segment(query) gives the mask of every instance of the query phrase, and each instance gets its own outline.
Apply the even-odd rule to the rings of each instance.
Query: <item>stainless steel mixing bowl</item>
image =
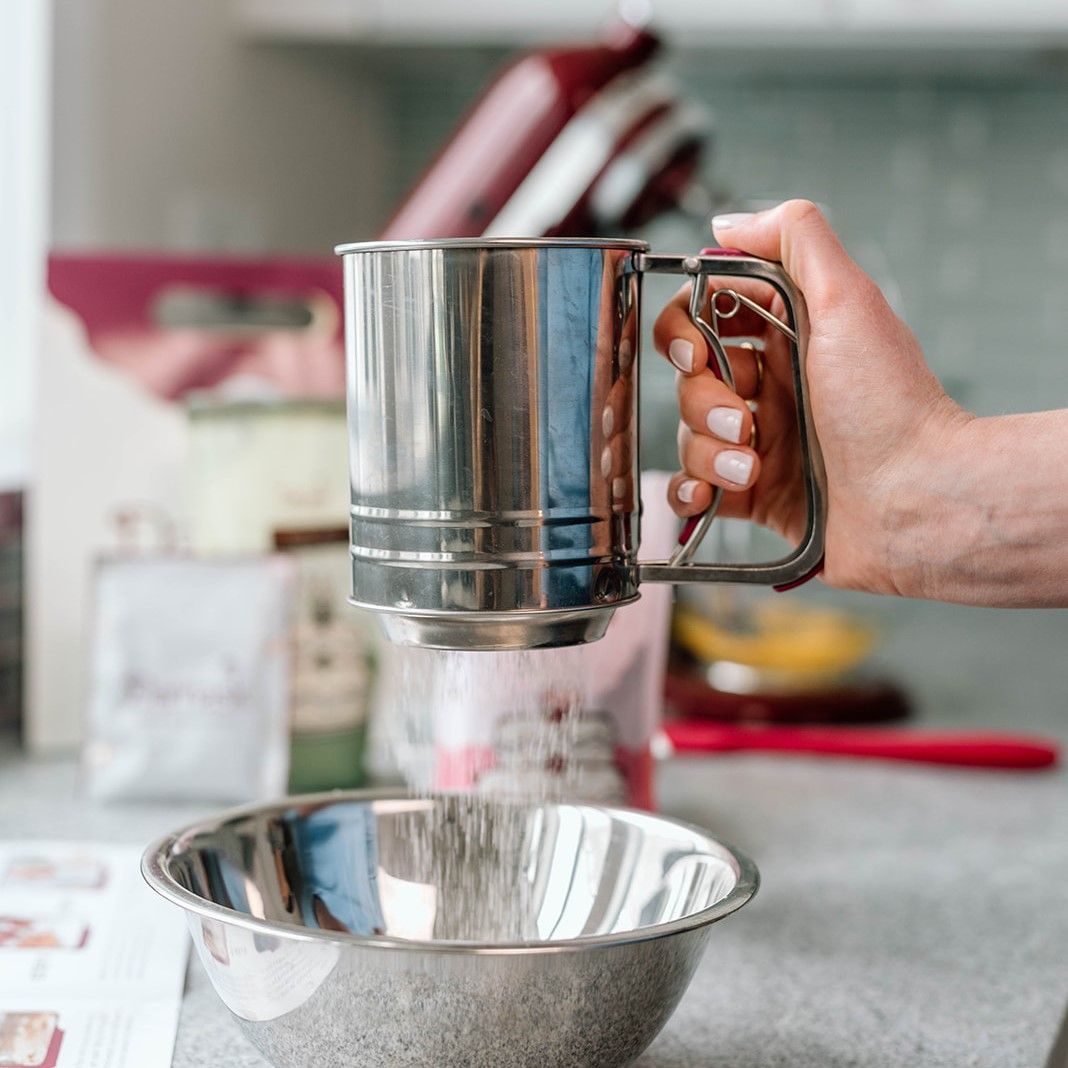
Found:
[[[747,903],[758,886],[757,870],[747,858],[694,827],[645,813],[568,803],[518,804],[465,797],[422,799],[362,791],[298,797],[230,812],[153,843],[143,858],[143,874],[153,889],[185,910],[197,952],[216,990],[246,1034],[276,1068],[406,1067],[529,1068],[625,1065],[638,1056],[665,1024],[688,984],[715,922]]]

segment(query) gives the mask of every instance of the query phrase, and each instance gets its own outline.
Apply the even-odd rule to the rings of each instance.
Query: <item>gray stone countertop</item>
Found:
[[[982,772],[874,762],[738,755],[670,762],[659,769],[661,809],[709,828],[749,852],[761,867],[763,887],[753,903],[715,928],[704,961],[672,1020],[641,1061],[642,1068],[894,1068],[898,1066],[1020,1068],[1043,1065],[1068,1000],[1068,794],[1065,771],[1034,773]],[[912,606],[900,608],[883,654],[895,665],[916,665],[909,675],[927,725],[1029,729],[1068,739],[1068,613],[950,613],[955,626],[938,627]],[[81,837],[141,843],[200,815],[203,810],[170,806],[96,806],[79,799],[73,761],[29,761],[9,745],[0,749],[0,837]],[[174,1057],[174,1068],[261,1068],[265,1063],[231,1023],[195,959],[191,966]]]

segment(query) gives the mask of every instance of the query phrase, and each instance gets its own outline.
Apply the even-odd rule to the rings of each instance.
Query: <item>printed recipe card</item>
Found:
[[[141,879],[139,847],[29,840],[0,842],[0,1068],[169,1068],[184,982],[188,943],[183,915],[154,896]]]

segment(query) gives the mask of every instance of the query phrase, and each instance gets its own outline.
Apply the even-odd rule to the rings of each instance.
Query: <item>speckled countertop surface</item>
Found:
[[[1068,1000],[1068,776],[1064,771],[1036,774],[981,773],[903,765],[738,755],[668,764],[659,773],[662,809],[710,828],[749,851],[761,868],[764,886],[753,904],[715,928],[703,963],[673,1019],[639,1064],[644,1068],[888,1068],[892,1066],[1022,1068],[1043,1065]],[[1068,738],[1068,613],[986,613],[903,605],[897,612],[883,656],[895,664],[909,663],[926,722],[1027,729]],[[9,747],[0,748],[0,837],[80,837],[142,842],[201,814],[196,808],[91,806],[78,799],[75,767],[70,761],[28,761]],[[174,1068],[259,1068],[265,1063],[237,1031],[193,960],[176,1045]]]

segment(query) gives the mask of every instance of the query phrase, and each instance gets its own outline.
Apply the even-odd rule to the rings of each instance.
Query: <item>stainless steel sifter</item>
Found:
[[[434,649],[503,650],[578,644],[602,637],[614,609],[637,598],[640,582],[744,582],[788,587],[818,570],[823,550],[824,502],[822,465],[809,409],[805,380],[806,319],[803,298],[780,265],[720,249],[693,256],[655,254],[638,241],[567,239],[467,239],[424,242],[379,242],[338,246],[344,265],[351,490],[352,599],[378,613],[390,640]],[[691,315],[709,345],[720,374],[730,383],[730,367],[719,336],[717,311],[702,315],[706,278],[727,279],[726,300],[747,301],[728,287],[730,278],[756,278],[776,289],[786,307],[783,321],[755,307],[789,338],[808,519],[802,543],[784,559],[762,565],[690,563],[719,499],[669,560],[639,561],[638,341],[641,280],[645,273],[677,273],[694,279]]]

